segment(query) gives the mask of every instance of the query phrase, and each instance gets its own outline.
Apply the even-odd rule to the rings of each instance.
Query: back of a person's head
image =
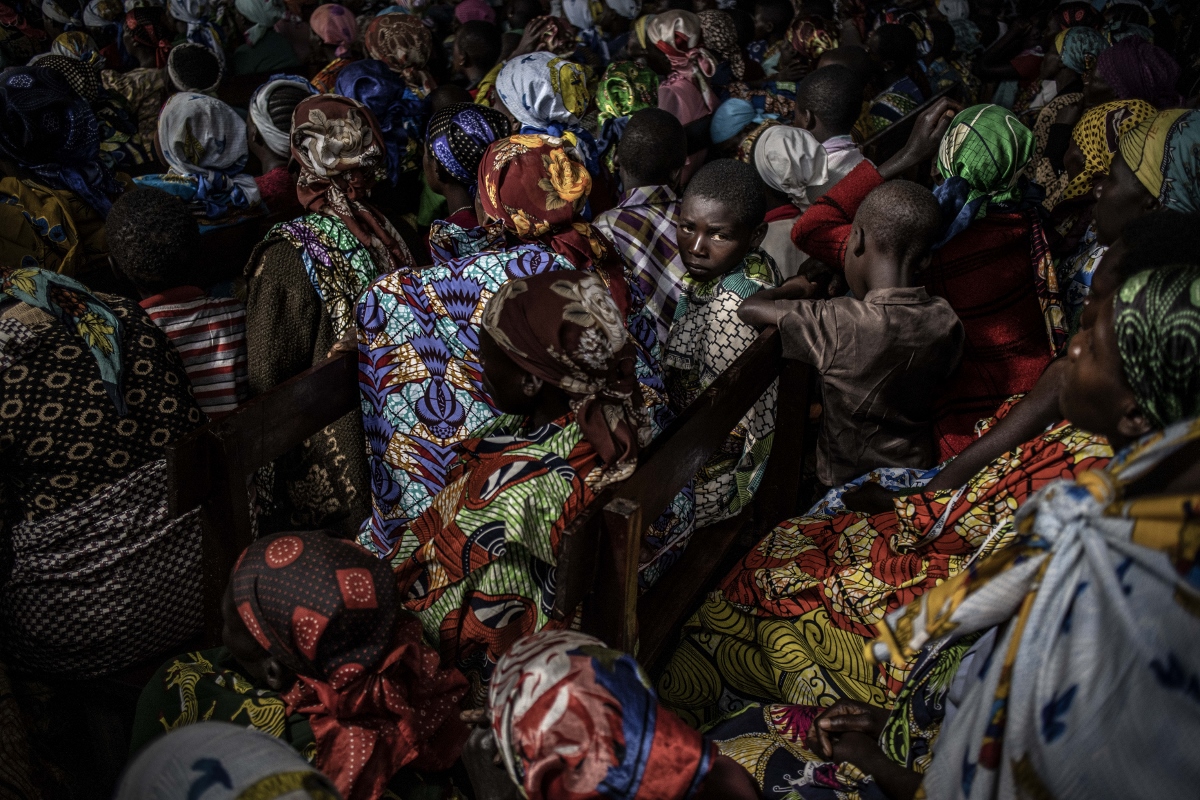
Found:
[[[872,71],[869,54],[863,47],[855,45],[844,45],[823,53],[818,61],[818,66],[822,68],[833,65],[842,66],[852,71],[855,76],[860,82],[865,84]]]
[[[891,180],[875,188],[860,205],[854,221],[882,252],[896,255],[905,265],[915,265],[928,253],[937,237],[941,222],[939,207],[932,193],[917,183],[905,180]]]
[[[289,132],[291,128],[294,111],[297,105],[307,97],[311,96],[311,93],[297,86],[280,86],[270,93],[267,104],[268,113],[272,122],[280,131]]]
[[[489,71],[501,57],[503,35],[498,25],[482,20],[471,20],[462,25],[457,34],[457,45],[460,50],[469,60],[472,67]]]
[[[621,168],[641,186],[670,184],[682,168],[686,159],[686,137],[683,126],[675,116],[659,108],[646,108],[633,113],[630,117],[624,133],[618,142],[617,155]],[[627,190],[635,187],[626,185]]]
[[[838,64],[834,64],[812,71],[797,87],[795,101],[798,108],[806,109],[819,118],[826,128],[836,135],[849,133],[861,113],[863,84],[859,76],[848,67]]]
[[[790,0],[759,0],[755,9],[755,14],[766,23],[772,26],[772,35],[782,35],[795,14],[795,8]]]
[[[1187,213],[1170,210],[1160,210],[1134,219],[1125,225],[1120,236],[1125,248],[1124,256],[1117,262],[1117,280],[1122,281],[1139,272],[1175,264],[1200,265],[1200,212]]]
[[[929,56],[949,58],[954,50],[955,40],[955,32],[950,23],[944,20],[930,19],[926,23],[933,36]]]
[[[196,279],[191,273],[195,255],[200,245],[200,235],[196,219],[181,199],[158,189],[139,187],[123,193],[114,203],[106,221],[106,234],[110,254],[116,267],[141,289],[154,291],[188,284]]]
[[[718,159],[705,165],[693,175],[686,188],[684,198],[700,198],[716,201],[729,212],[738,224],[753,228],[763,223],[766,213],[766,187],[754,166],[734,159]]]
[[[727,12],[733,20],[737,37],[737,41],[738,47],[744,49],[755,40],[755,24],[753,15],[742,8],[733,8]]]
[[[473,99],[467,90],[455,84],[446,83],[436,88],[428,97],[430,114],[433,114],[448,106],[460,103],[473,103]]]
[[[907,26],[898,24],[885,24],[876,29],[874,34],[877,38],[876,52],[880,60],[884,62],[890,62],[898,66],[905,66],[916,60],[918,43],[915,35]]]
[[[205,93],[216,89],[222,79],[222,66],[217,56],[206,46],[190,42],[185,42],[173,47],[168,58],[168,71],[171,81],[178,90]]]

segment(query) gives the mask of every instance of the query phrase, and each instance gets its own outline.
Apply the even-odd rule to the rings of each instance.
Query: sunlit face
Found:
[[[749,250],[762,239],[762,232],[746,225],[720,200],[686,194],[680,208],[677,230],[677,241],[681,259],[690,277],[697,282],[705,282],[736,269]]]

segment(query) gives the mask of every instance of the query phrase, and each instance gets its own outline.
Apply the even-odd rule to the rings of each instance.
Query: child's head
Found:
[[[683,126],[673,114],[657,108],[646,108],[632,114],[617,147],[617,156],[623,188],[627,190],[642,186],[667,185],[676,187],[686,159],[687,141]]]
[[[916,36],[907,26],[898,24],[885,24],[873,31],[868,39],[868,50],[873,60],[886,70],[902,70],[917,59],[918,51],[918,44]]]
[[[765,216],[766,212],[765,186],[754,167],[734,159],[720,159],[704,166],[692,177],[682,198],[677,229],[677,240],[681,259],[690,277],[696,282],[705,282],[736,269],[750,250],[760,244],[766,232]]]
[[[796,88],[794,125],[810,131],[822,142],[833,136],[849,134],[860,114],[862,106],[863,82],[853,70],[838,63],[820,68],[809,74]]]
[[[850,70],[858,80],[861,85],[865,85],[871,77],[872,71],[871,57],[865,48],[855,45],[844,45],[832,50],[825,51],[820,57],[817,63],[818,70],[835,65],[842,66]],[[861,102],[861,96],[857,98]]]
[[[467,74],[474,71],[484,76],[496,63],[500,57],[502,49],[502,32],[496,24],[481,20],[470,20],[461,26],[455,37],[452,55],[452,63],[456,72]]]
[[[106,223],[107,240],[112,264],[142,291],[155,292],[194,282],[193,263],[200,244],[200,236],[197,221],[181,199],[158,189],[139,187],[124,193],[114,202]]]
[[[939,207],[931,192],[918,184],[903,180],[891,180],[871,192],[860,206],[854,219],[844,258],[846,279],[855,296],[861,299],[870,289],[905,285],[929,263],[931,246],[936,239],[940,224]]]
[[[784,35],[795,13],[795,8],[790,0],[759,0],[754,10],[755,34],[758,38],[773,41],[781,39]]]

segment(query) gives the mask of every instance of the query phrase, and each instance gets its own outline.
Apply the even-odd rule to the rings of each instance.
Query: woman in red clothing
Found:
[[[1027,182],[1018,178],[1033,152],[1033,134],[1010,113],[995,105],[974,106],[956,114],[952,101],[941,100],[919,117],[907,146],[877,169],[865,160],[799,218],[791,234],[800,250],[831,265],[842,265],[852,221],[860,203],[880,183],[903,174],[937,153],[937,173],[944,180],[935,192],[943,211],[945,233],[925,274],[927,291],[948,300],[963,323],[967,338],[961,364],[937,403],[935,433],[941,460],[958,453],[972,441],[975,421],[992,413],[1007,397],[1030,390],[1051,360],[1065,349],[1066,335],[1056,281],[1046,240],[1034,203],[1025,201]]]

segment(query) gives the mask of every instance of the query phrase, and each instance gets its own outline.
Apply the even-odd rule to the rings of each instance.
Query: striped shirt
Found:
[[[234,298],[211,298],[197,287],[181,285],[141,301],[141,305],[159,328],[163,330],[179,352],[199,406],[211,417],[231,412],[249,396],[244,305]]]
[[[676,234],[679,206],[678,195],[668,185],[636,187],[625,192],[616,207],[597,216],[593,224],[612,242],[627,263],[631,287],[645,296],[645,305],[655,317],[659,342],[665,342],[673,319],[686,271],[679,256]]]

